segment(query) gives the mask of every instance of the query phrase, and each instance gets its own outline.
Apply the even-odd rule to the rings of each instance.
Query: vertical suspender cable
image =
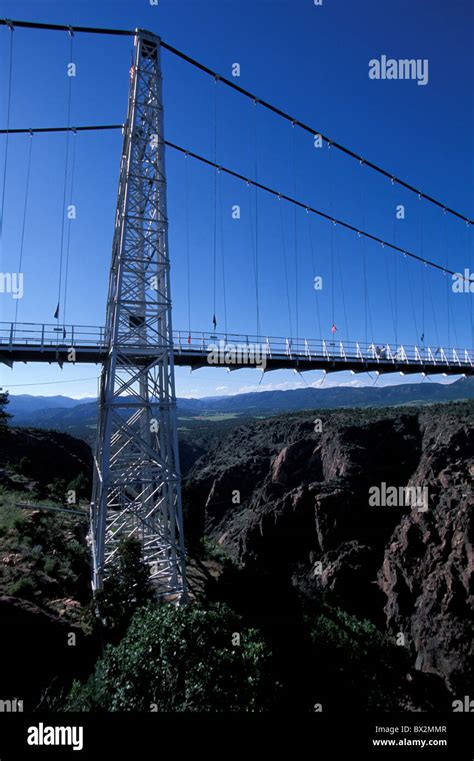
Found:
[[[228,330],[227,321],[226,287],[225,258],[224,236],[223,221],[223,208],[222,185],[222,181],[220,178],[220,173],[219,171],[218,194],[218,198],[220,202],[220,239],[221,255],[222,271],[223,293],[224,321],[226,339],[227,337]]]
[[[385,259],[385,266],[387,285],[387,289],[388,293],[390,310],[394,332],[396,335],[396,322],[394,306],[394,302],[390,278],[391,273],[390,270],[390,263],[388,257],[384,257]]]
[[[248,192],[247,196],[249,220],[250,240],[251,258],[254,275],[254,286],[256,282],[256,274],[255,270],[256,262],[255,243],[254,232],[254,221],[253,217],[255,209],[252,197],[252,187],[251,183],[247,182],[247,186]]]
[[[451,314],[453,329],[455,345],[456,348],[459,348],[460,346],[458,339],[458,335],[457,331],[455,315],[452,304],[454,303],[451,299],[448,303],[449,309],[450,314]],[[449,343],[450,349],[451,347]]]
[[[331,227],[331,290],[332,310],[332,314],[331,318],[332,322],[332,330],[336,330],[335,321],[335,291],[334,268],[334,233],[335,223],[333,223]],[[331,206],[331,214],[332,212],[332,204]]]
[[[336,224],[334,233],[335,235],[335,245],[336,255],[338,263],[339,276],[341,283],[341,291],[343,311],[344,319],[344,323],[346,334],[346,340],[349,341],[349,334],[347,316],[345,294],[343,273],[342,269],[341,260],[341,254],[340,247],[338,244],[338,235],[337,233],[338,227]]]
[[[367,305],[368,311],[368,320],[370,331],[371,338],[371,342],[374,343],[374,334],[370,302],[370,290],[369,292]],[[364,248],[365,246],[365,240],[364,242]]]
[[[187,279],[187,305],[188,327],[188,336],[187,341],[189,345],[191,342],[191,305],[190,282],[190,245],[189,222],[189,192],[188,155],[186,152],[185,157],[185,199],[186,221],[186,257]]]
[[[316,269],[315,264],[315,260],[313,240],[311,226],[311,221],[309,212],[307,212],[307,216],[309,237],[311,257],[312,268],[313,278],[315,277]],[[322,341],[322,335],[320,314],[318,292],[314,286],[314,279],[313,284],[315,295],[316,308],[318,324],[319,334],[320,341]]]
[[[331,239],[330,243],[331,263],[331,297],[332,313],[331,317],[333,330],[335,327],[335,294],[334,271],[334,230],[335,222],[333,222],[331,226]],[[330,197],[330,214],[333,215],[333,180],[330,163],[331,159],[329,159]],[[331,143],[328,143],[328,150],[330,153]],[[331,156],[329,152],[327,156]]]
[[[296,341],[298,344],[299,336],[299,305],[298,282],[298,250],[297,227],[297,210],[295,205],[294,208],[294,240],[295,262],[295,299]],[[293,181],[294,195],[296,198],[296,153],[295,124],[292,122],[293,148]]]
[[[258,199],[257,193],[258,189],[255,184],[255,189],[254,203],[252,208],[252,201],[251,194],[254,183],[247,181],[248,191],[248,202],[250,226],[251,248],[251,256],[253,265],[254,275],[256,310],[256,335],[260,336],[259,290],[258,285]],[[254,133],[254,163],[255,183],[257,182],[257,150],[256,111],[257,103],[255,100],[254,105],[254,125],[253,129]],[[254,224],[253,217],[255,213],[255,238],[254,235]]]
[[[69,129],[66,133],[65,167],[64,174],[62,208],[62,218],[59,262],[58,285],[58,297],[57,306],[53,317],[59,321],[61,305],[62,274],[63,268],[63,257],[64,243],[65,221],[67,182],[69,158]],[[72,77],[68,73],[68,80],[67,121],[67,127],[70,127],[71,100],[72,90]],[[72,62],[73,44],[73,32],[69,30],[70,40],[70,51],[68,64]]]
[[[421,267],[421,279],[422,301],[422,324],[420,340],[424,348],[425,342],[425,271],[425,266],[422,262]]]
[[[470,325],[471,331],[472,334],[472,307],[471,309],[472,298],[470,290],[471,282],[469,278],[472,276],[472,266],[470,244],[469,228],[470,226],[469,222],[466,222],[466,258],[469,262],[469,266],[468,279],[463,281],[463,287],[468,289],[467,296],[465,300],[467,309],[467,324]],[[465,273],[463,271],[463,278]],[[466,345],[467,341],[463,344]]]
[[[407,278],[410,297],[411,306],[413,318],[415,329],[416,343],[418,342],[418,338],[420,334],[418,330],[418,324],[415,307],[413,295],[411,278],[409,273]]]
[[[474,265],[473,258],[473,244],[474,240],[472,234],[470,232],[472,225],[466,222],[467,228],[467,246],[469,251],[470,273],[470,278],[473,278],[474,273],[473,266]],[[473,303],[474,299],[470,295],[471,291],[470,290],[468,301],[471,335],[470,334],[471,343],[470,345],[471,349],[474,349],[474,326],[473,307]],[[469,283],[469,289],[472,285],[472,279]]]
[[[26,224],[29,189],[33,139],[33,134],[31,131],[29,139],[29,146],[27,164],[27,170],[25,190],[23,213],[21,237],[18,273],[20,274],[22,270],[24,243]],[[15,323],[17,322],[19,303],[19,299],[16,299],[15,310]]]
[[[67,298],[68,294],[68,283],[69,261],[70,248],[71,230],[71,216],[68,219],[68,225],[66,247],[66,257],[64,283],[64,298],[63,321],[63,337],[66,338],[66,330],[65,326],[66,322]],[[71,167],[71,177],[69,201],[69,206],[72,207],[74,186],[75,163],[77,139],[77,133],[74,131]]]
[[[283,256],[287,299],[289,321],[290,333],[290,338],[293,334],[292,324],[291,309],[291,304],[289,288],[289,282],[287,260],[287,255],[285,239],[284,228],[284,223],[283,212],[281,200],[279,198],[280,212],[281,228],[282,242]]]
[[[7,127],[5,146],[5,158],[3,170],[2,191],[1,198],[0,221],[0,255],[2,248],[4,212],[5,204],[5,198],[6,182],[8,158],[9,140],[9,129],[10,123],[11,101],[12,79],[13,53],[13,34],[14,30],[12,26],[9,26],[10,32],[9,68],[8,79],[7,106],[6,129]]]
[[[217,169],[215,166],[214,171],[214,218],[213,241],[213,328],[215,332],[217,326],[216,311],[216,291],[217,269]],[[217,86],[218,78],[215,76],[214,81],[215,88],[214,89],[214,163],[217,164]]]
[[[421,279],[422,323],[422,327],[421,325],[422,332],[420,340],[423,346],[425,342],[425,278],[424,274],[425,264],[421,262]],[[423,196],[419,195],[420,207],[420,240],[421,256],[424,257],[424,240],[423,217],[423,207],[421,204]]]
[[[445,273],[446,281],[446,299],[447,317],[448,339],[448,348],[451,344],[450,327],[450,316],[449,293],[449,279],[447,273]],[[446,210],[443,211],[444,217],[444,232],[445,254],[445,265],[448,270],[449,265],[448,246],[447,223],[447,217]]]
[[[368,326],[367,303],[367,275],[366,252],[365,241],[362,235],[360,239],[361,241],[362,252],[363,268],[364,290],[364,340],[366,346],[368,342]]]
[[[387,289],[389,298],[389,302],[390,310],[394,331],[396,334],[395,320],[395,316],[392,291],[390,280],[390,268],[389,264],[388,257],[384,257],[385,259],[385,270],[387,285]]]
[[[435,307],[434,306],[433,290],[428,281],[428,287],[429,290],[431,307],[437,342],[437,346],[440,347],[440,337],[439,333]],[[428,274],[428,280],[430,279]]]
[[[368,342],[368,299],[367,276],[367,255],[365,243],[365,236],[359,236],[361,240],[364,286],[364,332],[365,346]],[[360,189],[361,209],[361,213],[362,229],[364,229],[365,222],[364,205],[364,190],[362,170],[361,171],[361,185]],[[362,162],[358,165],[362,168]]]
[[[450,309],[453,325],[454,338],[455,342],[455,347],[458,348],[460,347],[457,330],[455,316],[453,311],[452,302],[450,302]]]
[[[256,305],[256,328],[257,336],[261,335],[259,300],[259,247],[258,224],[258,189],[255,185],[255,261],[254,265],[255,283]],[[258,145],[257,110],[257,102],[255,99],[254,104],[254,167],[255,183],[258,183]]]
[[[397,271],[397,257],[394,257],[394,309],[395,331],[395,343],[398,347],[398,294]],[[393,239],[394,245],[397,245],[397,232],[396,228],[397,222],[397,216],[395,212],[394,219],[394,228]],[[392,177],[391,183],[393,187],[396,186]],[[396,210],[396,203],[395,208]]]

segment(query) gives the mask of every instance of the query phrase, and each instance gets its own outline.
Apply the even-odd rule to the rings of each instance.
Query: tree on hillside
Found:
[[[66,504],[66,483],[64,479],[56,478],[49,486],[49,490],[51,499],[55,502],[62,505]]]
[[[9,413],[7,413],[5,409],[9,402],[8,392],[4,392],[0,390],[0,429],[6,427],[8,419],[12,417]]]
[[[130,537],[122,540],[119,545],[109,573],[104,582],[103,588],[96,593],[95,600],[100,616],[109,630],[120,636],[124,634],[134,613],[140,608],[156,601],[155,594],[149,576],[149,568],[143,563],[141,544],[136,538]]]
[[[74,491],[76,496],[76,500],[85,499],[89,499],[91,495],[91,485],[90,480],[82,470],[67,486],[67,491]]]

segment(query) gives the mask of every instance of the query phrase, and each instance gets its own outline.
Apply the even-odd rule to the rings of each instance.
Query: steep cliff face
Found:
[[[451,417],[443,416],[437,419],[425,419],[421,421],[422,438],[422,455],[410,482],[428,486],[431,502],[430,509],[423,513],[411,511],[396,528],[384,555],[384,561],[378,575],[379,584],[387,599],[385,610],[388,625],[391,629],[405,632],[411,649],[416,655],[416,668],[444,676],[450,689],[457,695],[472,681],[472,642],[473,580],[473,504],[472,479],[474,472],[473,427],[462,424]]]
[[[214,451],[196,463],[191,473],[186,495],[193,509],[193,528],[221,546],[246,573],[269,578],[290,580],[311,609],[325,594],[350,613],[371,619],[406,646],[415,669],[440,676],[454,695],[469,683],[472,634],[468,628],[472,604],[472,531],[473,421],[474,405],[468,402],[417,409],[317,411],[321,425],[308,413],[270,420],[237,429]],[[427,508],[407,504],[371,505],[368,490],[383,485],[397,487],[418,487],[428,495]]]

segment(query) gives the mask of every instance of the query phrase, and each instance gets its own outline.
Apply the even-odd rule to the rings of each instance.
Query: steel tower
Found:
[[[182,519],[181,488],[177,434],[169,260],[160,50],[161,38],[142,30],[136,30],[134,62],[131,68],[127,121],[125,125],[107,305],[106,334],[108,352],[100,380],[99,414],[91,515],[91,534],[93,561],[93,588],[99,590],[121,539],[132,536],[139,538],[158,598],[177,601],[186,598],[185,558]]]

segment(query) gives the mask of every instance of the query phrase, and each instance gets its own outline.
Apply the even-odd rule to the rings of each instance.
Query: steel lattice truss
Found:
[[[166,198],[160,56],[160,38],[141,30],[136,33],[134,63],[130,71],[130,87],[127,122],[125,126],[108,298],[106,331],[108,351],[101,378],[98,436],[91,515],[91,526],[94,572],[93,587],[99,589],[122,538],[134,536],[139,539],[159,598],[173,600],[184,599],[186,589],[180,477],[177,437]],[[137,365],[137,348],[141,361]]]

